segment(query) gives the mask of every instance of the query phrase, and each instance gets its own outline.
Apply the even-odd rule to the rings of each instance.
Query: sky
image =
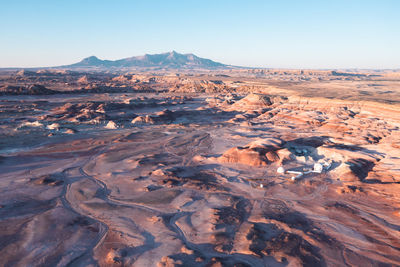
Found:
[[[400,1],[396,0],[212,0],[161,1],[151,0],[144,1],[126,0],[0,0],[0,67],[34,67],[55,66],[75,63],[86,57],[94,55],[102,59],[112,60],[141,55],[167,52],[174,50],[180,53],[193,53],[199,56],[230,65],[273,68],[371,68],[375,69],[392,68],[400,68]]]

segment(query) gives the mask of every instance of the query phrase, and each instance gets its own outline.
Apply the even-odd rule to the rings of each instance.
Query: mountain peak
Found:
[[[102,60],[101,60],[95,56],[92,56],[85,58],[81,61],[78,63],[76,64],[89,65],[93,65],[98,64],[102,62]]]
[[[169,52],[158,54],[146,54],[142,56],[131,57],[113,61],[109,60],[102,60],[94,56],[88,57],[77,63],[64,67],[71,67],[75,68],[78,67],[117,68],[140,68],[163,69],[205,69],[228,68],[228,66],[208,59],[198,57],[193,54],[182,54],[173,50]]]
[[[88,61],[97,60],[101,60],[95,56],[91,56],[89,57],[82,59]]]

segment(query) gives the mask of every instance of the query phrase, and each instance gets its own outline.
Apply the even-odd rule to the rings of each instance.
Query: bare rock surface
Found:
[[[59,92],[47,88],[42,85],[34,84],[32,85],[26,86],[22,86],[10,85],[0,86],[0,95],[49,95],[54,94]]]
[[[290,72],[246,70],[246,79],[242,78],[245,70],[206,77],[211,73],[188,76],[141,74],[90,74],[89,84],[150,86],[153,91],[145,93],[134,92],[37,95],[0,96],[0,265],[9,266],[326,266],[398,266],[400,262],[400,109],[398,104],[387,103],[380,93],[373,102],[370,96],[355,102],[347,91],[340,91],[336,99],[321,96],[309,97],[300,94],[312,92],[311,79],[319,77],[332,86],[350,79],[348,86],[377,83],[374,77],[317,71]],[[87,74],[50,71],[31,72],[23,71],[6,79],[26,82],[64,79],[72,83]],[[306,85],[286,83],[287,89],[270,86],[262,89],[256,76],[268,77],[273,76],[302,80]],[[311,91],[296,91],[299,85]],[[394,102],[396,93],[387,93]],[[394,85],[386,85],[388,90],[396,90]]]

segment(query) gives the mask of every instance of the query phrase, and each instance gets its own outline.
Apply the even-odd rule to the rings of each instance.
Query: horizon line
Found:
[[[52,66],[40,66],[18,67],[0,67],[0,70],[33,69],[69,69],[68,66],[78,63],[86,59],[93,57],[100,60],[105,61],[116,61],[130,58],[143,56],[150,55],[159,55],[175,53],[183,55],[193,55],[200,58],[214,61],[214,62],[225,65],[228,67],[250,69],[258,69],[269,70],[273,69],[288,70],[318,70],[322,71],[333,70],[372,70],[376,71],[381,70],[381,71],[386,70],[400,70],[400,66],[398,67],[388,67],[384,68],[368,67],[318,67],[314,68],[306,67],[270,67],[248,66],[244,66],[229,64],[222,63],[218,61],[212,59],[199,56],[193,53],[180,53],[175,50],[164,52],[151,54],[147,53],[139,55],[123,57],[118,59],[102,59],[95,55],[84,57],[79,61],[75,63],[69,64],[60,65]],[[133,69],[136,67],[110,67],[105,69]],[[95,69],[97,67],[86,67],[88,69],[93,68]],[[83,70],[85,67],[82,67]]]

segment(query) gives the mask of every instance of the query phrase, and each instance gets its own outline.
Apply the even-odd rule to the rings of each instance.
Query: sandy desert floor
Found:
[[[400,266],[400,106],[386,101],[374,101],[372,96],[364,93],[364,101],[356,101],[350,97],[313,97],[276,90],[262,93],[150,93],[80,94],[40,96],[0,96],[0,266],[353,266]],[[392,90],[395,103],[400,91]],[[323,167],[321,172],[310,172],[319,166]],[[299,176],[288,171],[307,172]]]

